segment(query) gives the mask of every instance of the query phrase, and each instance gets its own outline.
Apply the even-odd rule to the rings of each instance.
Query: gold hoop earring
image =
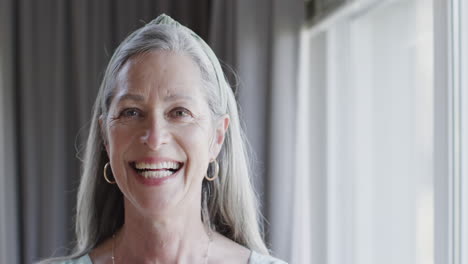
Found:
[[[218,178],[219,174],[219,165],[217,161],[216,162],[216,158],[212,163],[214,163],[215,167],[215,170],[212,178],[208,177],[208,175],[205,175],[205,179],[208,181],[213,181]]]
[[[111,184],[115,184],[117,182],[109,180],[107,174],[107,170],[110,164],[109,162],[105,164],[103,173],[104,175],[105,180],[109,183]]]

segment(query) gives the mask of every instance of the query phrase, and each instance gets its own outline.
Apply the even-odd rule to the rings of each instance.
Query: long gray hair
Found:
[[[115,91],[117,75],[122,66],[132,57],[152,51],[159,50],[186,54],[197,64],[200,69],[206,92],[206,99],[214,117],[226,114],[230,115],[230,124],[225,136],[225,140],[217,160],[219,164],[219,177],[213,182],[204,181],[202,185],[202,220],[206,225],[239,244],[263,254],[268,254],[262,235],[257,199],[251,184],[246,141],[241,126],[235,96],[223,73],[219,61],[207,44],[192,31],[164,14],[129,35],[116,50],[108,65],[94,105],[93,114],[83,162],[83,171],[78,193],[76,219],[76,247],[73,255],[66,258],[74,258],[85,254],[110,237],[124,224],[124,208],[123,195],[119,189],[105,181],[103,177],[103,167],[109,160],[104,147],[105,135],[100,131],[99,118],[107,115]],[[210,175],[213,171],[209,168],[207,174]]]

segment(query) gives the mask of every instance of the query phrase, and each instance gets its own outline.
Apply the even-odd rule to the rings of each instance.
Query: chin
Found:
[[[129,191],[129,195],[126,199],[126,211],[128,206],[134,207],[131,211],[147,217],[159,217],[163,215],[171,214],[175,210],[181,210],[176,208],[178,208],[183,200],[185,189],[183,177],[176,177],[173,179],[167,179],[163,184],[153,184],[147,185],[142,183],[138,180],[132,182],[133,188]]]

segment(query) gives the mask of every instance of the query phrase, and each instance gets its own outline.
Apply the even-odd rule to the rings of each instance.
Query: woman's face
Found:
[[[204,95],[200,70],[189,56],[172,52],[154,51],[149,53],[132,58],[123,66],[118,75],[115,95],[112,100],[106,120],[100,120],[101,128],[105,130],[107,138],[106,149],[109,156],[113,175],[126,200],[126,210],[134,210],[147,215],[159,215],[199,207],[201,194],[201,184],[210,161],[214,160],[219,153],[229,121],[227,115],[214,121]]]

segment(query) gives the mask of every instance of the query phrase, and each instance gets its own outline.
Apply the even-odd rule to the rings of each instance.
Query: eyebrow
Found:
[[[167,96],[164,99],[164,101],[168,101],[182,99],[193,101],[194,100],[193,97],[187,95],[179,94],[171,94]]]
[[[125,100],[135,101],[139,102],[144,101],[145,97],[141,95],[129,93],[125,93],[125,94],[119,96],[118,98],[118,102],[127,101]],[[164,98],[164,101],[172,101],[176,100],[183,99],[191,101],[195,100],[193,98],[193,97],[187,95],[179,94],[170,94]]]
[[[139,101],[144,101],[144,97],[142,95],[127,93],[126,94],[120,95],[118,98],[118,102],[121,102],[127,100],[136,101],[141,102]]]

